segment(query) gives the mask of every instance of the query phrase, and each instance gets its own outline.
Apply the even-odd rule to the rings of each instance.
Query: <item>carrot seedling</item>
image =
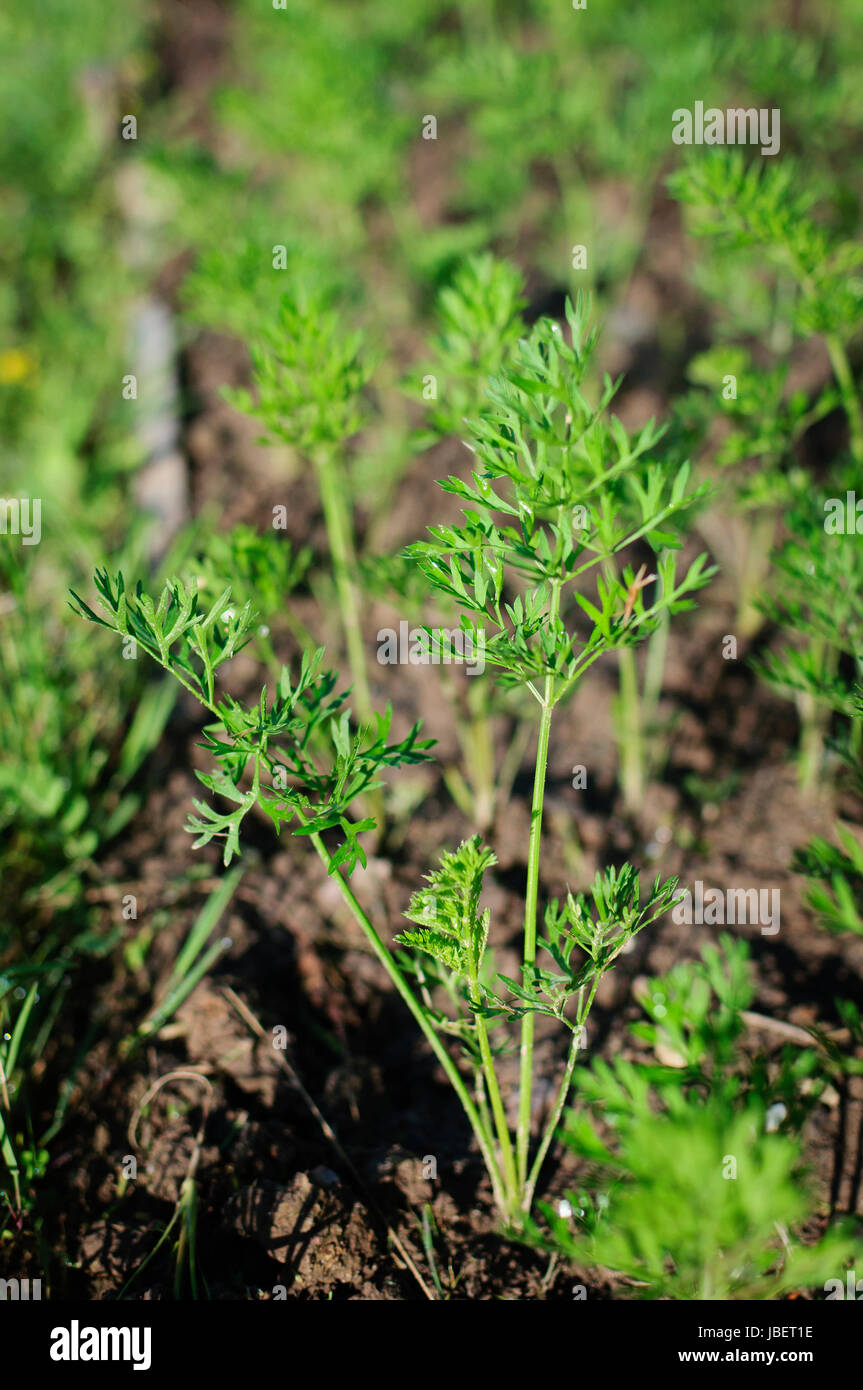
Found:
[[[539,937],[542,816],[553,712],[600,656],[639,641],[663,616],[687,609],[712,572],[700,555],[678,579],[669,552],[677,543],[666,523],[689,504],[686,465],[667,474],[645,460],[657,436],[652,424],[633,437],[607,411],[615,386],[606,379],[598,406],[589,404],[581,389],[595,343],[583,303],[567,308],[571,347],[557,324],[543,319],[518,346],[502,375],[491,383],[484,411],[470,429],[477,465],[470,484],[452,477],[442,486],[466,502],[462,525],[431,527],[431,538],[409,551],[431,588],[464,610],[463,629],[480,632],[484,655],[505,688],[524,688],[537,702],[536,759],[524,917],[523,967],[520,979],[487,979],[488,912],[479,907],[484,877],[496,860],[476,835],[443,859],[408,909],[416,928],[400,935],[398,957],[391,952],[350,887],[350,875],[366,859],[360,838],[376,821],[353,819],[352,805],[380,785],[382,771],[426,760],[429,746],[415,725],[401,740],[389,743],[390,711],[352,730],[346,694],[336,694],[336,676],[322,670],[322,650],[304,652],[296,680],[283,666],[274,693],[247,705],[216,691],[218,672],[255,634],[253,604],[233,605],[229,587],[204,611],[198,586],[172,579],[157,600],[102,570],[95,575],[101,615],[73,594],[80,615],[138,643],[191,693],[211,716],[203,742],[217,769],[196,775],[217,802],[196,800],[188,823],[197,847],[221,839],[226,866],[239,851],[242,822],[255,809],[311,842],[379,960],[432,1048],[462,1104],[486,1164],[499,1212],[516,1229],[523,1225],[571,1083],[582,1035],[600,980],[635,934],[672,906],[677,881],[656,881],[644,891],[631,864],[599,874],[590,893],[547,904]],[[534,1024],[537,1012],[553,1017],[571,1036],[557,1102],[532,1155],[530,1151]],[[517,1127],[511,1134],[497,1073],[493,1032],[511,1022],[521,1026],[521,1053]],[[626,564],[619,578],[605,568],[610,559],[643,540],[654,550],[661,591],[648,596],[646,574]],[[458,1016],[441,1015],[430,994],[435,982],[444,984]],[[630,474],[637,515],[619,501],[614,483]],[[446,1043],[456,1038],[474,1075],[472,1091]],[[596,581],[591,598],[583,590],[592,570]]]

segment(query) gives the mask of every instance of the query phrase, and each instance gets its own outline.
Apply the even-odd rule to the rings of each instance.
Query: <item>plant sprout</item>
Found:
[[[304,652],[297,680],[283,667],[272,700],[265,687],[252,706],[216,692],[218,672],[252,637],[256,620],[250,603],[232,607],[229,587],[204,612],[196,585],[170,580],[157,600],[100,570],[95,577],[103,617],[73,594],[79,614],[137,642],[190,692],[212,716],[203,741],[218,770],[196,775],[227,810],[199,799],[188,822],[197,847],[221,838],[227,865],[238,852],[242,821],[257,807],[280,829],[309,838],[388,975],[428,1040],[462,1103],[486,1165],[499,1212],[515,1229],[522,1226],[571,1083],[578,1047],[600,980],[634,935],[670,908],[677,880],[656,881],[644,893],[632,865],[599,873],[590,893],[550,902],[543,913],[545,937],[538,937],[542,817],[553,711],[601,654],[636,643],[664,614],[685,610],[712,572],[699,556],[679,578],[670,553],[656,559],[662,592],[646,598],[647,584],[628,565],[619,577],[605,568],[611,557],[642,540],[669,553],[678,542],[666,522],[688,505],[686,465],[667,477],[644,459],[657,437],[652,424],[632,438],[607,411],[615,386],[606,379],[598,406],[590,405],[580,389],[596,342],[582,302],[566,307],[572,346],[554,321],[541,320],[519,345],[504,373],[490,384],[486,409],[471,428],[477,465],[470,484],[451,477],[443,486],[467,502],[462,526],[438,526],[409,552],[430,585],[465,609],[462,623],[483,622],[485,655],[504,687],[527,687],[539,708],[524,920],[522,978],[488,981],[484,974],[490,920],[479,904],[484,875],[496,861],[476,836],[443,858],[407,911],[416,928],[401,935],[396,959],[354,894],[347,880],[365,857],[360,836],[376,827],[374,818],[352,819],[352,804],[379,787],[382,770],[424,761],[429,746],[415,725],[401,741],[389,742],[390,710],[353,732],[345,694],[335,694],[335,676],[321,670],[322,650]],[[534,1153],[530,1154],[535,1014],[551,1015],[572,1035],[559,1094]],[[510,1020],[521,1025],[518,1115],[515,1136],[509,1131],[491,1034]],[[323,387],[315,404],[297,405],[309,435],[339,438],[354,418],[346,399],[334,423],[323,425]],[[472,1095],[443,1038],[455,1035],[475,1075]],[[612,484],[628,472],[639,512],[632,520]],[[443,983],[458,1012],[454,1019],[441,1015],[430,994],[435,983]],[[584,634],[565,625],[570,595],[587,622]],[[410,957],[416,953],[434,962],[436,977]],[[596,587],[590,599],[581,587],[593,569]]]

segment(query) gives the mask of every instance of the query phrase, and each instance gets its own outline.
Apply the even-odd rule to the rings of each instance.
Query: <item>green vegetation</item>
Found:
[[[172,1019],[231,949],[220,925],[240,885],[267,883],[255,822],[269,822],[290,862],[321,872],[457,1097],[488,1179],[500,1230],[582,1270],[612,1270],[621,1297],[713,1299],[778,1298],[838,1276],[854,1255],[854,1228],[833,1221],[806,1168],[814,1106],[860,1070],[861,998],[815,999],[810,1043],[760,1051],[752,1040],[753,962],[739,938],[693,957],[690,939],[640,999],[647,1018],[620,1035],[626,985],[688,877],[712,858],[710,816],[748,791],[766,724],[788,727],[801,807],[827,817],[785,848],[813,929],[826,928],[849,971],[863,924],[863,567],[861,353],[860,32],[854,0],[815,9],[719,0],[705,12],[662,0],[639,11],[614,0],[576,11],[564,0],[291,0],[229,0],[194,34],[185,15],[136,0],[120,12],[81,0],[72,25],[58,1],[10,0],[0,20],[0,193],[0,879],[0,1253],[60,1279],[58,1141],[93,1076],[136,1076],[144,1057],[163,1070]],[[123,1294],[173,1245],[173,1296],[210,1294],[198,1257],[200,1153],[213,1095],[208,1089],[192,1162],[143,1264],[123,1272]],[[696,102],[782,110],[781,153],[674,145],[671,113]],[[165,830],[169,878],[138,919],[136,894],[159,785],[192,770],[203,788],[187,815],[196,859]],[[415,1223],[434,1297],[459,1297],[441,1212],[425,1204]],[[169,526],[143,504],[145,476],[169,454],[179,463],[184,517]],[[744,661],[754,725],[724,708],[729,638]],[[175,387],[156,402],[145,321],[154,304],[172,327],[158,366]],[[544,1199],[561,1152],[582,1174],[565,1207]],[[385,624],[411,629],[409,657],[381,655]],[[37,537],[11,524],[24,504],[40,507]],[[372,1020],[365,979],[345,1028]],[[585,1046],[598,1015],[611,1025],[597,1058]],[[349,957],[327,942],[327,990]],[[110,1209],[123,1211],[133,1188],[118,1176]],[[574,757],[590,763],[587,786],[568,781]],[[206,764],[186,745],[190,717]],[[154,948],[170,922],[170,960]]]

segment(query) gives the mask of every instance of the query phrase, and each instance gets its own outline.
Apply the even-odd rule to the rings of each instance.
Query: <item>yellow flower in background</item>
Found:
[[[0,353],[0,385],[17,385],[27,381],[36,371],[36,360],[22,349],[12,348]]]

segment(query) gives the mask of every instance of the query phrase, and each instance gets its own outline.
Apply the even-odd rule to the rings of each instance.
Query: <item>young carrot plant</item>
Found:
[[[699,1300],[768,1299],[838,1278],[858,1250],[849,1230],[831,1227],[814,1243],[803,1243],[794,1233],[816,1216],[795,1134],[823,1088],[815,1049],[785,1046],[779,1058],[743,1052],[744,1012],[752,1003],[746,944],[724,937],[720,949],[706,948],[702,962],[684,964],[647,984],[642,1000],[648,1019],[633,1026],[634,1044],[654,1054],[642,1061],[597,1062],[578,1079],[578,1107],[568,1115],[562,1139],[585,1166],[581,1186],[558,1205],[541,1204],[546,1227],[529,1222],[528,1239],[585,1269],[601,1266],[632,1282],[630,1297]]]
[[[295,615],[291,604],[286,602],[304,583],[314,557],[309,546],[295,548],[275,530],[263,533],[248,525],[238,525],[227,533],[214,532],[205,538],[191,565],[204,602],[213,602],[229,582],[235,607],[253,606],[260,620],[254,631],[253,644],[270,671],[278,678],[280,667],[274,646],[278,627],[284,624],[301,645],[309,645],[311,640],[307,630]]]
[[[247,390],[225,391],[226,399],[262,422],[270,435],[294,445],[315,470],[326,523],[342,633],[350,663],[357,714],[366,723],[372,716],[367,662],[363,643],[352,498],[346,466],[346,444],[368,415],[363,392],[373,369],[364,354],[362,334],[345,332],[335,313],[313,292],[295,299],[283,295],[276,320],[263,326],[259,340],[251,344],[255,397]]]
[[[755,638],[765,619],[758,602],[769,576],[771,551],[778,533],[782,512],[793,502],[806,483],[807,473],[795,463],[795,450],[806,430],[839,404],[838,394],[831,385],[812,403],[803,391],[788,392],[789,364],[783,361],[770,368],[756,363],[750,350],[739,345],[722,343],[693,358],[687,369],[692,388],[675,406],[675,418],[686,454],[707,458],[722,507],[701,513],[698,524],[737,588],[734,631],[746,641]]]
[[[133,662],[123,661],[120,652],[96,674],[79,625],[64,623],[45,596],[56,581],[57,547],[19,551],[0,548],[0,874],[7,897],[0,926],[0,1237],[11,1221],[21,1232],[24,1214],[38,1208],[38,1191],[66,1113],[81,1057],[64,1055],[60,1021],[82,991],[88,962],[110,950],[117,928],[98,924],[91,896],[102,887],[94,861],[131,821],[141,802],[133,778],[160,739],[177,695],[171,681],[142,685]],[[59,1055],[66,1067],[48,1126],[42,1118],[47,1089],[38,1090],[37,1078]],[[86,554],[94,539],[83,525],[75,532],[75,546]],[[80,572],[78,555],[60,558],[68,573]],[[124,553],[138,555],[141,549],[132,542]],[[27,1225],[28,1235],[39,1223],[35,1216]]]
[[[457,270],[450,284],[440,291],[436,308],[436,330],[430,345],[430,360],[422,371],[422,390],[418,392],[424,406],[428,426],[419,443],[433,442],[449,434],[461,434],[467,420],[479,414],[483,407],[489,378],[499,373],[525,328],[521,313],[525,305],[523,278],[518,268],[487,253],[468,258]]]
[[[674,195],[694,209],[693,228],[698,235],[713,237],[722,248],[766,260],[780,282],[787,284],[789,296],[782,313],[797,336],[820,335],[824,340],[848,426],[850,451],[858,466],[863,464],[863,413],[847,349],[859,326],[863,290],[859,275],[863,252],[859,242],[830,233],[810,215],[816,195],[793,161],[747,164],[740,150],[715,151],[710,158],[693,159],[668,181]]]
[[[795,856],[795,870],[807,874],[809,881],[805,900],[820,924],[836,934],[851,933],[863,937],[863,843],[850,827],[839,823],[835,829],[839,845],[817,836]]]
[[[662,590],[645,603],[646,586],[629,566],[618,572],[611,560],[643,538],[655,549],[673,550],[679,542],[666,523],[689,504],[686,464],[668,476],[643,461],[658,437],[652,423],[631,438],[617,419],[606,414],[616,387],[606,378],[598,406],[590,404],[581,391],[596,343],[583,300],[566,306],[572,345],[555,322],[541,319],[514,352],[501,376],[491,381],[484,413],[471,425],[471,445],[478,464],[470,483],[451,477],[441,486],[467,503],[461,526],[432,526],[430,539],[409,549],[431,585],[463,608],[462,629],[482,640],[486,663],[498,669],[501,686],[528,689],[538,708],[535,767],[525,893],[522,979],[507,984],[509,995],[490,994],[480,981],[484,930],[469,907],[461,933],[451,915],[443,937],[438,922],[447,905],[447,880],[436,881],[412,909],[415,919],[434,908],[434,921],[402,940],[429,955],[465,988],[477,1035],[468,1039],[468,1051],[478,1062],[496,1133],[505,1211],[516,1222],[529,1209],[538,1174],[569,1087],[580,1034],[601,977],[631,936],[669,906],[674,886],[656,881],[644,904],[631,866],[596,882],[594,915],[576,898],[547,909],[548,953],[561,974],[537,966],[542,820],[553,714],[593,663],[606,652],[634,646],[663,616],[693,606],[689,596],[712,575],[702,554],[677,578],[673,553],[656,559]],[[573,1030],[573,1040],[556,1107],[531,1165],[530,1156],[535,1013],[552,1013]],[[493,1057],[484,1038],[489,1019],[519,1018],[521,1027],[518,1115],[513,1142],[501,1104]],[[464,864],[465,846],[444,868],[462,874],[463,901],[474,904],[479,893],[475,880],[490,861],[481,857]],[[614,484],[628,475],[639,514],[633,519]],[[565,624],[572,597],[588,621],[584,634]],[[590,599],[577,583],[596,568],[595,589]],[[574,1018],[563,1019],[571,996],[577,996]]]
[[[863,748],[863,726],[853,687],[863,679],[863,553],[855,535],[828,534],[829,517],[825,516],[830,500],[807,494],[798,498],[789,518],[790,537],[772,556],[773,579],[759,602],[762,609],[789,639],[788,645],[768,652],[751,664],[774,686],[794,696],[802,725],[798,758],[801,789],[811,793],[821,780],[831,716],[845,720],[852,757]],[[847,488],[854,474],[842,472],[836,481],[834,502],[840,507],[844,526]]]
[[[522,323],[518,313],[520,278],[512,268],[491,258],[474,258],[441,299],[441,330],[435,347],[447,398],[452,390],[458,408],[435,406],[430,418],[435,429],[453,429],[467,425],[466,409],[481,417],[494,404],[487,395],[487,376],[505,372],[513,360]],[[661,611],[649,637],[647,662],[641,679],[631,645],[619,645],[620,688],[613,721],[620,762],[620,783],[628,810],[640,809],[646,782],[654,763],[651,738],[661,689],[666,650],[668,610]],[[615,583],[625,580],[624,616],[628,624],[635,592],[653,582],[675,586],[676,553],[681,547],[680,527],[685,515],[707,494],[708,485],[687,493],[684,482],[665,518],[678,534],[646,534],[646,545],[661,555],[661,577],[648,564],[625,576],[613,543],[601,562],[607,576]],[[663,468],[657,463],[649,467],[619,470],[604,481],[604,507],[613,508],[619,525],[638,534],[645,515],[661,510],[666,483]],[[501,697],[488,696],[486,683],[474,681],[469,688],[475,710],[484,710],[484,717],[471,719],[472,746],[489,747],[488,716],[502,708]],[[578,477],[586,487],[594,483],[596,466],[587,454],[573,447],[567,463],[572,484]],[[512,754],[520,750],[521,734],[530,721],[529,709],[520,710],[510,748]],[[657,443],[663,432],[649,427],[639,440],[639,451],[645,452]],[[457,594],[437,584],[438,601],[459,602]],[[573,524],[580,527],[585,506],[574,504]],[[587,343],[583,371],[588,372],[592,350]],[[513,760],[507,753],[501,765],[508,773]],[[467,344],[472,337],[481,345],[471,354]],[[605,405],[615,389],[605,382]]]
[[[643,669],[639,672],[635,649],[624,645],[617,652],[619,681],[618,692],[613,704],[613,725],[619,760],[619,781],[624,807],[635,815],[641,810],[650,778],[658,772],[663,744],[658,714],[667,652],[670,610],[659,610],[657,620],[647,636]],[[656,574],[652,562],[642,563],[634,574],[626,574],[615,554],[602,560],[606,573],[625,583],[624,619],[631,612],[637,593],[655,583],[657,598],[666,584],[675,587],[678,558],[693,511],[709,495],[710,485],[705,482],[682,497],[668,521],[669,531],[646,540],[649,548],[656,554]],[[657,464],[646,470],[625,473],[609,485],[615,493],[620,518],[634,531],[646,511],[660,507],[666,483],[666,468]]]
[[[838,845],[817,836],[795,855],[794,869],[808,877],[806,901],[821,926],[836,934],[851,933],[863,937],[863,849],[858,826],[855,831],[850,824],[838,822],[834,828]],[[863,753],[861,749],[860,730],[863,719],[863,683],[855,689],[851,701],[852,719],[846,721],[847,729],[834,740],[833,746],[840,759],[853,775],[852,787],[858,798],[863,797]]]
[[[712,530],[703,528],[720,556],[730,550],[729,538],[738,535],[728,567],[738,580],[737,630],[743,637],[754,637],[764,620],[759,603],[782,513],[806,484],[807,475],[799,468],[795,452],[807,429],[837,408],[845,411],[850,454],[857,472],[863,462],[863,415],[848,348],[858,330],[863,296],[859,271],[863,256],[858,240],[828,229],[822,216],[813,216],[816,190],[793,161],[747,163],[741,151],[729,149],[691,160],[668,181],[673,194],[691,209],[692,231],[712,241],[717,253],[708,267],[710,297],[733,304],[731,330],[759,338],[773,362],[765,367],[744,347],[721,344],[695,361],[690,372],[698,385],[711,387],[713,409],[700,391],[684,400],[680,414],[710,450],[711,461],[727,470],[733,502],[732,516],[723,515]],[[805,391],[788,389],[790,353],[795,340],[817,336],[824,342],[833,377],[810,399]]]
[[[345,695],[336,695],[334,675],[321,671],[322,651],[305,651],[297,681],[283,668],[272,700],[265,689],[251,707],[216,691],[218,671],[254,634],[251,601],[238,610],[228,588],[203,612],[197,587],[174,579],[157,600],[100,570],[95,581],[103,617],[73,595],[79,614],[135,641],[195,696],[211,716],[204,743],[218,767],[198,778],[229,810],[198,799],[188,825],[199,845],[223,838],[226,865],[238,852],[242,821],[257,806],[280,828],[310,838],[371,946],[432,1047],[461,1101],[486,1164],[499,1211],[515,1227],[522,1226],[570,1086],[581,1036],[601,979],[633,936],[671,907],[677,882],[657,880],[643,893],[632,865],[598,874],[591,893],[547,904],[540,940],[540,858],[543,805],[553,711],[601,654],[635,643],[660,617],[692,606],[690,595],[711,577],[702,555],[678,578],[670,560],[659,559],[663,590],[650,603],[628,567],[619,578],[604,568],[610,557],[642,539],[672,549],[676,537],[662,528],[688,503],[686,466],[665,479],[641,461],[657,437],[651,425],[632,439],[616,419],[604,417],[615,387],[606,380],[599,406],[589,405],[580,388],[596,341],[582,304],[567,307],[572,347],[555,322],[543,320],[521,342],[504,374],[490,385],[486,410],[471,429],[478,463],[471,485],[452,478],[442,486],[468,502],[462,527],[432,527],[432,540],[418,543],[409,552],[430,584],[464,609],[462,626],[481,620],[483,651],[505,687],[526,687],[538,704],[537,749],[525,903],[522,978],[485,978],[489,915],[479,907],[484,875],[495,859],[477,836],[444,858],[408,910],[416,929],[401,934],[401,958],[394,956],[351,890],[349,876],[365,858],[359,837],[376,823],[352,818],[352,804],[375,788],[383,769],[422,761],[429,755],[416,726],[400,742],[388,743],[390,712],[353,732]],[[534,1022],[538,1012],[554,1018],[572,1035],[557,1102],[532,1156],[530,1152]],[[511,1020],[522,1027],[516,1134],[510,1134],[490,1034]],[[622,511],[611,483],[643,467],[650,483],[634,490],[641,510],[634,524]],[[460,1042],[475,1077],[472,1093],[444,1041],[451,1034]],[[588,623],[582,634],[564,625],[570,591]],[[431,990],[440,981],[456,1006],[455,1018],[436,1009]],[[577,586],[591,570],[597,571],[592,599]]]
[[[525,327],[520,313],[524,305],[522,276],[516,267],[489,254],[472,256],[457,269],[450,284],[440,292],[436,308],[437,323],[428,360],[419,370],[420,390],[416,372],[403,388],[423,400],[425,420],[413,443],[422,449],[449,436],[464,434],[469,419],[483,412],[489,378],[501,371]],[[517,773],[525,742],[526,722],[515,708],[512,695],[506,696],[488,682],[471,678],[460,685],[448,664],[437,668],[443,690],[450,703],[461,762],[442,765],[442,775],[450,795],[468,819],[482,834],[488,830]],[[399,604],[412,623],[419,626],[428,616],[430,598],[442,621],[451,629],[458,626],[458,607],[453,597],[437,590],[430,593],[424,577],[406,557],[369,556],[366,561],[367,588],[397,595]],[[498,764],[495,751],[495,730],[509,716],[506,751]]]
[[[234,808],[224,813],[211,804],[197,799],[187,825],[198,847],[218,838],[224,841],[223,861],[228,866],[240,849],[239,834],[244,819],[257,805],[272,821],[277,834],[287,824],[293,834],[308,837],[370,945],[434,1051],[463,1106],[491,1173],[497,1168],[481,1117],[460,1073],[438,1035],[429,1014],[350,887],[349,876],[366,858],[358,837],[375,826],[371,819],[351,820],[351,804],[376,786],[382,769],[424,761],[429,744],[419,739],[416,725],[399,743],[387,744],[391,712],[376,716],[373,727],[352,733],[345,694],[335,694],[336,676],[320,670],[323,650],[304,652],[296,683],[284,667],[272,701],[265,687],[255,705],[246,706],[216,690],[217,673],[251,638],[256,620],[249,604],[236,612],[230,605],[230,589],[226,589],[207,612],[201,611],[198,589],[176,578],[165,585],[157,603],[138,586],[128,593],[122,576],[97,570],[95,580],[101,616],[75,594],[71,595],[79,615],[125,638],[129,637],[177,679],[214,719],[205,728],[205,746],[216,762],[216,772],[196,774],[208,790]],[[315,733],[327,744],[328,762],[312,759],[308,747]],[[324,841],[335,831],[335,848]]]

